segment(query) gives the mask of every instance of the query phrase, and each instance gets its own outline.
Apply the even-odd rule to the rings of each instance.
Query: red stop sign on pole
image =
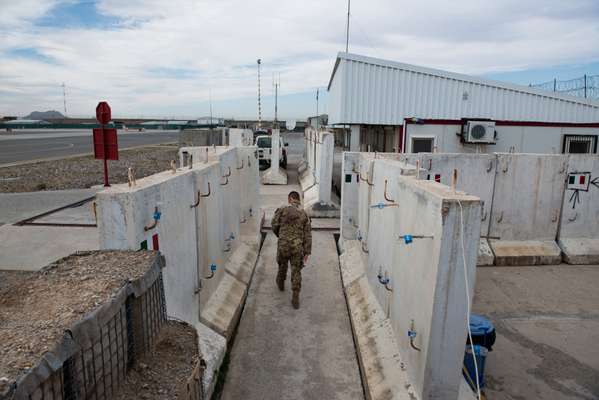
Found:
[[[99,103],[96,108],[96,117],[99,123],[103,125],[108,124],[111,120],[111,109],[107,102],[103,101],[104,102],[99,102]]]
[[[106,126],[111,120],[111,109],[107,102],[103,101],[98,104],[96,108],[96,117],[101,126],[102,127],[93,129],[93,145],[95,157],[97,159],[102,159],[104,166],[104,186],[106,187],[110,186],[108,179],[108,173],[107,160],[118,160],[118,151],[117,130],[114,128],[107,128]]]

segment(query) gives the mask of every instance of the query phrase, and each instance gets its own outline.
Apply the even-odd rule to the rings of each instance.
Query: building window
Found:
[[[432,153],[434,146],[434,137],[411,137],[411,153]]]
[[[597,152],[597,135],[564,135],[563,153],[570,154],[593,154]]]

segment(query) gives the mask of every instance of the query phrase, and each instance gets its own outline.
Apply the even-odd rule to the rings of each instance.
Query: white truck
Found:
[[[272,141],[270,135],[258,135],[255,140],[255,144],[258,148],[258,157],[260,165],[267,165],[269,168],[271,163]],[[282,168],[287,168],[287,143],[283,144],[281,140],[279,142],[279,163]]]

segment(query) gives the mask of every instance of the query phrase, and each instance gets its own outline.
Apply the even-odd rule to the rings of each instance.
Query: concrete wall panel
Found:
[[[558,243],[564,255],[565,261],[572,264],[599,264],[599,156],[591,155],[570,155],[568,163],[568,174],[566,180],[566,187],[563,199],[563,205],[560,224],[559,239]]]
[[[189,205],[196,204],[198,193],[204,196],[200,198],[200,204],[195,208],[196,218],[198,270],[202,281],[202,289],[200,293],[200,303],[201,307],[206,304],[217,288],[225,273],[224,263],[223,242],[224,234],[222,224],[224,210],[221,205],[220,169],[218,163],[211,162],[206,165],[202,165],[198,170],[194,170],[195,174],[195,183],[196,193],[193,201]],[[215,264],[217,268],[212,279],[204,279],[211,275],[210,265]]]
[[[481,211],[479,199],[459,192],[454,193],[446,186],[430,181],[418,181],[412,178],[401,176],[401,162],[374,159],[369,214],[367,279],[382,309],[389,317],[412,383],[415,388],[417,398],[456,399],[459,393],[467,319],[467,292],[472,296],[474,285]],[[408,245],[398,237],[406,234],[423,237]],[[414,349],[407,334],[410,329],[416,332],[414,344],[420,351]],[[387,288],[380,281],[379,276],[390,279]],[[469,285],[465,285],[464,262]],[[463,239],[465,253],[461,253]],[[385,194],[385,179],[388,183]]]
[[[453,171],[457,170],[457,189],[476,196],[482,200],[482,213],[481,236],[488,236],[489,224],[496,170],[496,156],[492,154],[458,154],[436,153],[420,153],[407,155],[406,159],[414,166],[418,160],[421,168],[420,179],[437,181],[450,187]]]
[[[556,240],[566,175],[567,156],[561,155],[517,154],[497,153],[497,172],[491,217],[489,235],[504,240]]]
[[[563,210],[561,221],[559,236],[573,238],[595,238],[599,239],[599,156],[595,155],[570,155],[568,161],[567,179],[563,201]]]
[[[341,187],[341,200],[342,204],[341,211],[341,235],[344,240],[352,240],[356,239],[358,229],[359,217],[358,209],[359,203],[359,190],[360,186],[359,177],[359,173],[360,153],[354,152],[343,152],[342,166]]]
[[[199,300],[195,292],[198,286],[198,281],[195,223],[188,223],[195,220],[195,212],[188,204],[195,196],[193,172],[188,170],[183,171],[179,170],[176,174],[168,171],[139,180],[136,187],[130,188],[126,185],[115,185],[108,189],[98,193],[98,225],[101,249],[140,249],[143,241],[147,241],[148,248],[152,248],[155,234],[157,236],[159,248],[166,258],[167,266],[164,270],[164,282],[168,314],[194,325],[199,321]],[[154,221],[155,206],[162,213],[155,228],[145,231],[143,227],[150,227]],[[187,199],[184,203],[180,199]]]

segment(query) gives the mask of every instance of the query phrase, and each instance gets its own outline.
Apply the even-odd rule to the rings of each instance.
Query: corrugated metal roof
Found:
[[[486,118],[499,120],[561,122],[599,122],[599,102],[540,90],[528,87],[396,62],[346,53],[339,53],[329,83],[329,124],[363,124],[402,125],[404,119],[412,117],[441,119]]]

